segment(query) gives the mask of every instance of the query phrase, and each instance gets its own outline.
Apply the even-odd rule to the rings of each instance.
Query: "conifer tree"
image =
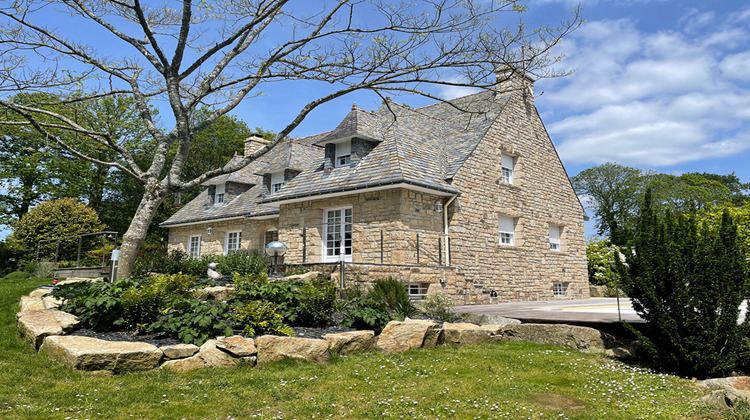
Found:
[[[739,307],[744,297],[744,284],[747,277],[747,267],[742,248],[738,243],[737,228],[728,212],[724,212],[719,229],[709,229],[707,225],[698,226],[695,213],[673,215],[669,210],[659,215],[652,207],[649,189],[642,205],[632,249],[625,254],[627,264],[623,264],[617,255],[616,263],[624,279],[624,288],[632,300],[634,309],[648,323],[644,334],[637,332],[656,365],[663,369],[683,375],[710,377],[728,373],[735,368],[744,337],[748,329],[748,322],[738,325]]]

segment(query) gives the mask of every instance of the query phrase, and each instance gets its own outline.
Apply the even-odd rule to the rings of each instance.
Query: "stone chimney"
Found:
[[[523,70],[518,68],[507,65],[502,65],[496,71],[496,87],[499,92],[522,91],[525,95],[534,96],[533,87],[534,80],[528,73],[524,74]]]
[[[250,155],[269,143],[269,141],[264,139],[257,134],[253,134],[244,141],[244,155],[248,156]]]

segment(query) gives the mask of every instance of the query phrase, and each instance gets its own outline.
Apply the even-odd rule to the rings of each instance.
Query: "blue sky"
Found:
[[[592,166],[611,161],[643,169],[675,174],[690,172],[736,173],[744,182],[750,181],[750,36],[750,3],[745,1],[645,0],[585,0],[581,2],[586,23],[562,43],[555,52],[566,56],[557,66],[561,70],[574,70],[573,74],[562,78],[538,80],[535,87],[537,107],[570,176]],[[314,85],[303,91],[295,84],[278,83],[266,89],[263,96],[246,101],[232,113],[252,126],[279,131],[318,88]],[[334,101],[313,112],[292,135],[298,137],[332,129],[349,111],[353,102],[363,109],[377,109],[382,99],[367,93],[357,93]],[[523,17],[531,28],[540,23],[553,23],[565,19],[578,2],[566,0],[534,0]],[[449,99],[464,94],[465,90],[435,88],[435,93]],[[419,106],[429,103],[421,98],[393,97],[397,101]],[[593,225],[587,223],[587,234],[593,234]]]

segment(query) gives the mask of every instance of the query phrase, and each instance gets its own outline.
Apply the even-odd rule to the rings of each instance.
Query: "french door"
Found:
[[[340,261],[343,255],[344,261],[352,261],[352,208],[327,209],[324,214],[323,262],[335,262]]]

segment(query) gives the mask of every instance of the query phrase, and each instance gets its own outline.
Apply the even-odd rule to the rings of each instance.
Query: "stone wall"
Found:
[[[322,235],[324,227],[324,212],[328,209],[352,207],[353,227],[352,262],[374,264],[439,265],[440,243],[442,236],[442,213],[435,210],[435,203],[442,200],[432,195],[401,189],[394,189],[329,199],[308,201],[280,206],[279,239],[288,249],[285,259],[286,264],[314,263],[323,262],[323,250]],[[417,258],[417,235],[419,235],[420,248],[419,262]],[[383,239],[382,256],[381,260],[381,233]]]
[[[453,185],[462,192],[449,209],[452,246],[451,262],[459,268],[467,281],[488,291],[496,291],[500,300],[541,300],[553,298],[553,282],[567,283],[567,298],[585,298],[589,297],[583,225],[584,212],[574,192],[563,167],[530,98],[518,94],[510,102],[473,153],[454,177]],[[499,245],[499,216],[508,216],[516,219],[514,246]],[[501,152],[516,157],[513,185],[502,182]],[[561,226],[561,251],[549,250],[549,224]],[[478,302],[489,302],[489,296],[484,296]]]
[[[181,250],[187,252],[188,241],[190,236],[201,235],[201,255],[212,254],[223,254],[225,250],[226,233],[241,230],[241,249],[249,253],[262,250],[265,246],[264,239],[266,231],[272,228],[278,228],[278,219],[255,220],[239,218],[237,219],[214,222],[209,222],[185,226],[170,227],[169,240],[169,248]],[[208,235],[207,228],[212,227],[212,233]]]

